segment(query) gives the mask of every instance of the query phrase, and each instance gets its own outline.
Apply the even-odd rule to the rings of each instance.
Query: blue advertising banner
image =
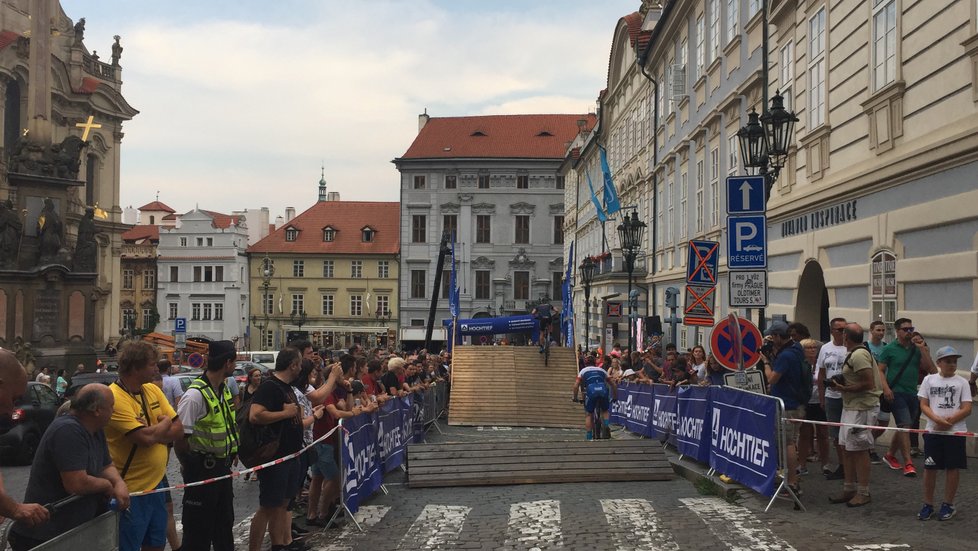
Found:
[[[358,510],[361,499],[366,499],[382,485],[382,466],[379,460],[377,431],[372,414],[363,414],[343,420],[344,444],[341,448],[341,460],[343,464],[343,500],[352,514]]]
[[[616,399],[610,402],[610,422],[624,426],[628,431],[648,437],[652,436],[650,423],[653,395],[652,386],[625,382],[617,386]]]
[[[710,419],[710,387],[684,386],[679,387],[676,425],[676,440],[679,453],[692,458],[701,463],[708,463],[710,458],[710,432],[702,430],[706,419]]]
[[[457,320],[457,330],[459,336],[485,336],[499,334],[531,332],[531,340],[537,341],[539,331],[539,322],[531,315],[518,315],[520,316],[462,319]],[[444,326],[450,328],[452,322],[451,318],[442,321]]]
[[[408,401],[410,415],[413,421],[413,443],[423,443],[425,434],[424,417],[424,391],[420,391],[402,399]],[[409,415],[406,411],[404,415]]]
[[[777,401],[772,398],[742,392],[735,389],[710,387],[712,412],[711,419],[710,466],[765,496],[773,496],[776,487],[778,463],[777,436]]]
[[[385,474],[401,466],[404,462],[407,442],[413,437],[413,419],[410,408],[402,403],[401,399],[387,401],[376,414],[378,432],[377,436],[378,444],[379,461],[383,466],[383,470]]]
[[[662,384],[653,385],[654,391],[652,417],[652,436],[666,441],[676,447],[676,439],[675,430],[678,402],[678,390]]]

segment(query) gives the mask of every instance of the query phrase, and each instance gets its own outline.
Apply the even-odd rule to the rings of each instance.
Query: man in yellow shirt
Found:
[[[183,427],[161,389],[152,383],[154,375],[158,373],[157,363],[158,355],[153,346],[145,342],[137,341],[126,344],[119,353],[119,380],[111,385],[115,400],[115,408],[105,432],[111,457],[131,493],[153,490],[160,486],[165,474],[169,451],[168,444],[183,436]],[[129,509],[122,517],[120,524],[120,551],[162,551],[166,542],[167,516],[164,493],[155,493],[150,495],[133,497]]]

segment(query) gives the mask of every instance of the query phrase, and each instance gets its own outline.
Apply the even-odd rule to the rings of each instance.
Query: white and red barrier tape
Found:
[[[805,419],[794,419],[783,418],[784,421],[817,425],[840,427],[852,427],[893,431],[922,434],[929,434],[970,437],[978,437],[978,433],[967,431],[954,432],[948,431],[937,431],[922,429],[857,424],[811,420]]]
[[[273,460],[257,466],[239,471],[233,471],[227,475],[220,476],[189,483],[178,484],[163,488],[158,488],[151,490],[134,492],[130,493],[130,497],[134,497],[204,485],[258,471],[296,458],[320,442],[330,437],[340,427],[335,427],[324,435],[296,452]]]

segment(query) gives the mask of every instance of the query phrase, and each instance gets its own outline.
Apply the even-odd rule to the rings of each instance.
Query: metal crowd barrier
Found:
[[[108,511],[92,520],[82,524],[32,549],[32,551],[76,551],[80,546],[101,551],[119,551],[119,513],[115,511]],[[0,539],[0,551],[6,551],[10,530],[14,524],[8,520],[5,524]]]
[[[422,410],[422,423],[426,430],[432,425],[441,435],[443,433],[437,421],[445,413],[447,406],[447,393],[448,387],[447,383],[441,382],[436,382],[430,386],[428,390],[422,393],[415,393],[421,395],[423,399]]]

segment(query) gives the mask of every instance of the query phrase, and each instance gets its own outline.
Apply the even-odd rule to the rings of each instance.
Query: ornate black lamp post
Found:
[[[290,315],[290,322],[297,327],[300,332],[302,327],[308,320],[308,315],[304,310],[298,311],[293,310]]]
[[[589,338],[589,318],[590,306],[591,286],[593,282],[596,266],[594,261],[590,256],[586,256],[582,262],[579,268],[584,289],[585,303],[585,350],[588,350],[590,345]]]
[[[628,274],[628,292],[630,297],[631,293],[635,260],[641,248],[643,233],[647,225],[638,219],[637,212],[633,210],[630,215],[626,214],[618,228],[620,242],[625,262],[625,268]],[[635,350],[632,325],[630,321],[628,334],[629,342],[629,352]],[[633,304],[629,303],[629,319],[631,319],[634,309]]]
[[[262,308],[264,324],[260,326],[260,349],[265,351],[265,331],[269,325],[270,308],[268,302],[268,290],[275,270],[274,263],[266,253],[261,263],[259,274],[262,280],[263,296]]]

